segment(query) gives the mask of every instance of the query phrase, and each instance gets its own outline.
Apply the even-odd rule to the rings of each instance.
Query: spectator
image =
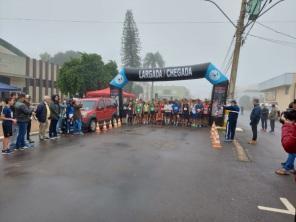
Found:
[[[289,109],[285,112],[283,114],[281,118],[281,123],[283,123],[282,130],[282,138],[281,140],[283,147],[288,154],[288,156],[287,160],[283,163],[282,164],[282,168],[279,169],[275,171],[276,174],[281,175],[289,175],[290,172],[295,174],[294,164],[296,157],[296,99],[294,102],[289,105]],[[295,175],[295,179],[296,181],[296,177]]]
[[[252,133],[253,135],[252,140],[248,143],[254,145],[257,143],[257,127],[259,123],[261,116],[261,109],[259,103],[259,99],[254,99],[253,102],[254,107],[251,113],[250,118],[250,125],[252,129]]]
[[[261,114],[261,119],[262,127],[262,131],[266,132],[267,130],[267,123],[269,112],[269,111],[265,104],[262,105]]]
[[[74,109],[73,105],[74,101],[73,99],[70,99],[67,104],[66,113],[67,125],[67,129],[66,131],[69,135],[69,133],[73,133],[74,131]]]
[[[3,145],[2,154],[9,154],[13,152],[14,151],[9,148],[9,139],[12,135],[12,128],[13,124],[16,124],[16,121],[13,117],[12,111],[10,107],[14,104],[14,102],[13,98],[9,98],[5,100],[5,106],[2,111],[1,120],[3,121],[2,124],[4,137],[3,140]]]
[[[46,136],[46,131],[48,127],[48,121],[50,117],[50,110],[49,105],[51,101],[50,97],[49,96],[45,96],[43,101],[38,105],[36,112],[36,116],[39,122],[39,137],[40,141],[43,141],[48,139],[50,138]]]
[[[24,104],[25,98],[25,94],[21,93],[22,94],[19,94],[17,102],[15,104],[15,115],[17,122],[17,123],[19,130],[17,138],[16,147],[16,149],[22,150],[28,148],[25,143],[25,139],[27,128],[28,123],[30,119],[30,117],[33,111],[33,109],[29,108]]]
[[[273,105],[272,103],[272,108],[269,114],[270,126],[271,128],[270,133],[274,133],[275,126],[275,122],[277,118],[278,114],[277,115],[277,110],[274,103]]]
[[[226,129],[225,142],[232,142],[234,139],[236,129],[237,121],[240,109],[235,100],[232,100],[230,106],[225,106],[225,110],[228,110],[229,112],[227,124]]]
[[[82,104],[78,104],[76,100],[73,100],[74,114],[73,118],[74,120],[74,127],[75,131],[74,133],[78,135],[83,135],[82,130],[82,116],[81,112]]]
[[[57,95],[53,95],[52,98],[52,100],[49,106],[50,112],[50,120],[49,133],[49,138],[52,139],[56,139],[58,138],[57,133],[57,126],[60,116],[60,111],[59,96]]]
[[[35,142],[33,140],[32,141],[30,137],[32,121],[32,114],[31,114],[28,122],[27,131],[27,141],[31,144]],[[30,108],[31,106],[31,99],[30,95],[26,95],[25,100],[24,102],[27,107]]]
[[[16,148],[16,142],[18,134],[18,127],[16,123],[12,125],[12,136],[10,138],[10,149],[13,150]],[[15,118],[15,103],[17,99],[17,94],[14,92],[10,94],[10,97],[13,101],[13,105],[10,106],[10,108],[12,112],[12,118],[16,119]]]

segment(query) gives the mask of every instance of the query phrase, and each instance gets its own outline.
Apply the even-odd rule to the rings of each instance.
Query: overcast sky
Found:
[[[132,9],[139,29],[142,46],[142,57],[148,52],[158,51],[163,55],[167,66],[189,65],[207,62],[211,62],[224,72],[223,61],[234,33],[234,28],[212,4],[199,0],[85,0],[81,1],[65,0],[0,0],[0,36],[8,41],[30,56],[38,58],[40,53],[46,51],[53,54],[59,51],[74,50],[91,53],[100,53],[105,60],[116,60],[120,65],[120,53],[122,29],[124,16],[127,9]],[[286,45],[272,43],[249,36],[241,52],[238,76],[238,85],[242,86],[251,85],[286,72],[296,72],[296,40],[278,34],[259,25],[255,25],[250,34],[295,43]],[[296,0],[286,0],[260,19],[258,21],[284,33],[296,36]],[[190,89],[193,96],[198,97],[206,97],[212,86],[204,80],[191,81],[171,82],[166,84],[186,85]],[[215,0],[235,22],[239,16],[240,0]],[[70,21],[93,21],[91,22],[68,22]],[[34,20],[13,20],[18,18]]]

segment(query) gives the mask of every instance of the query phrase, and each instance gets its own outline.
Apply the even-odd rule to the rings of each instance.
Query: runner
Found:
[[[178,101],[179,100],[175,100],[175,101],[172,106],[173,120],[173,122],[174,126],[178,126],[179,122],[179,117],[180,107]]]
[[[159,126],[163,125],[163,115],[164,117],[163,109],[163,105],[160,101],[157,103],[157,107],[156,111],[157,109],[156,118],[156,125],[161,125]]]
[[[155,103],[153,99],[152,100],[150,104],[150,108],[149,121],[150,124],[154,124],[155,122]]]
[[[190,110],[189,104],[187,99],[185,99],[183,103],[182,109],[183,125],[184,126],[189,126],[190,122],[190,112],[189,108]]]
[[[144,117],[143,120],[144,118],[143,122],[144,126],[146,123],[148,126],[149,120],[148,122],[149,118],[149,113],[150,107],[149,102],[144,102],[143,109],[144,116],[143,114]]]
[[[208,126],[209,122],[210,106],[209,101],[207,100],[205,100],[204,105],[203,113],[202,120],[203,118],[202,125],[203,126],[205,127]]]
[[[197,101],[192,100],[190,107],[191,121],[191,126],[193,127],[197,127],[197,114],[196,105],[198,104],[194,103]]]
[[[133,103],[134,102],[130,101],[127,108],[127,117],[126,115],[127,120],[126,120],[128,125],[133,125],[133,115],[134,111],[133,107]]]
[[[169,102],[166,101],[164,106],[165,118],[164,116],[165,120],[163,121],[165,121],[165,125],[169,125],[170,124],[171,112],[171,108]]]
[[[141,100],[139,100],[136,104],[136,123],[138,124],[142,124],[142,116],[143,108],[143,104]]]
[[[202,126],[202,122],[203,106],[202,102],[199,98],[197,101],[196,107],[195,105],[196,109],[197,115],[197,127],[201,128]]]

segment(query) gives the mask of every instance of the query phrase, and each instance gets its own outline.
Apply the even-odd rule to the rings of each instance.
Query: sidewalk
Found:
[[[31,133],[32,135],[32,133],[34,134],[38,132],[39,130],[39,125],[38,121],[34,120],[32,120]],[[1,123],[0,132],[0,139],[3,139],[3,130],[2,125]]]

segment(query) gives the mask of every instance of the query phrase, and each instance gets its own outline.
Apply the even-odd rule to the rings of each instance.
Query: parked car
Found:
[[[117,104],[116,100],[110,97],[101,97],[97,98],[84,98],[79,101],[83,105],[81,110],[82,116],[83,129],[89,131],[93,132],[96,131],[97,124],[99,124],[100,128],[102,128],[104,123],[104,121],[109,124],[109,121],[112,121],[112,126],[117,117]]]

